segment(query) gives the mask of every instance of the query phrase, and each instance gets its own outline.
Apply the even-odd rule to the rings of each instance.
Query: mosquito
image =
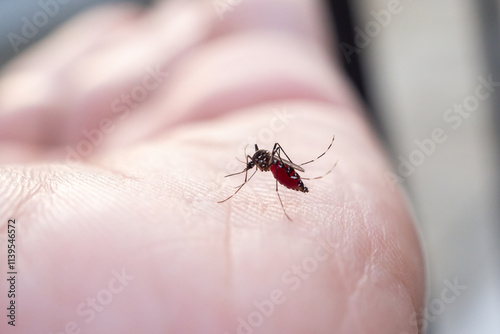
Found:
[[[276,181],[276,191],[284,213],[287,218],[291,221],[292,220],[285,210],[278,188],[278,183],[290,189],[306,193],[309,192],[308,188],[304,185],[303,180],[307,180],[320,179],[329,174],[335,167],[337,163],[326,173],[322,176],[311,178],[301,178],[297,171],[305,172],[303,166],[319,159],[326,154],[333,144],[336,136],[333,136],[332,141],[325,151],[316,158],[300,164],[294,164],[279,143],[275,143],[271,152],[264,149],[259,149],[256,143],[254,156],[246,155],[246,168],[242,171],[224,176],[228,177],[245,173],[245,180],[232,195],[217,203],[222,203],[230,199],[237,194],[246,183],[256,174],[257,170],[264,172],[271,171]],[[248,179],[248,171],[255,167],[257,167],[251,176]],[[285,159],[280,155],[284,153]]]

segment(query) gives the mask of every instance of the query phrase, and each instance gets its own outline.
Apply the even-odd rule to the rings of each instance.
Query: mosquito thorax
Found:
[[[255,152],[252,158],[252,161],[254,161],[257,167],[262,171],[268,171],[271,165],[271,153],[266,150],[262,149]]]

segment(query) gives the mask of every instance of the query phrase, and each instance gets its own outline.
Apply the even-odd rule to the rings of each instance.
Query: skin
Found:
[[[243,1],[220,20],[210,1],[170,1],[145,11],[131,6],[102,7],[75,18],[6,67],[0,79],[0,232],[6,233],[8,217],[16,219],[17,269],[16,329],[1,321],[1,333],[142,333],[419,333],[417,322],[425,300],[424,265],[418,235],[402,192],[386,178],[391,169],[361,107],[331,53],[320,6],[314,1]],[[229,202],[216,203],[232,194],[245,176],[222,177],[244,169],[245,145],[250,156],[254,143],[268,150],[278,141],[296,164],[312,159],[325,150],[333,135],[337,136],[333,147],[324,157],[307,167],[301,177],[316,177],[338,163],[334,171],[321,180],[304,181],[310,192],[306,194],[279,187],[290,221],[286,218],[279,203],[272,174],[259,172]],[[117,114],[111,108],[114,100],[142,85],[148,65],[168,73],[146,99]],[[104,119],[113,120],[113,125],[79,162],[68,161],[68,147],[75,149],[86,139],[81,130],[96,130]],[[3,313],[9,301],[4,292],[0,296]],[[5,255],[0,256],[2,272],[7,272]],[[121,282],[114,278],[123,271],[129,279]],[[8,291],[7,280],[0,280],[0,291]],[[276,111],[289,116],[277,120]],[[0,241],[5,250],[5,233]]]

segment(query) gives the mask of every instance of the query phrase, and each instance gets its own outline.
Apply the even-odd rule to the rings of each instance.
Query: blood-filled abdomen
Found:
[[[275,177],[279,183],[288,188],[291,189],[304,192],[308,192],[308,188],[304,186],[299,174],[294,170],[294,168],[280,161],[278,161],[271,165],[270,169]]]

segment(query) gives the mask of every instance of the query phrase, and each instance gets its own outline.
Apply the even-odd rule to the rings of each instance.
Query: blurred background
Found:
[[[500,87],[496,87],[488,98],[475,98],[481,81],[491,76],[494,81],[500,82],[500,0],[463,1],[355,0],[346,2],[350,6],[354,24],[369,37],[365,45],[358,28],[350,38],[360,43],[359,65],[366,98],[389,148],[400,182],[406,189],[413,204],[421,232],[427,259],[429,292],[424,319],[430,333],[450,334],[467,333],[500,333],[500,238],[499,125]],[[447,283],[456,280],[466,288],[454,301],[447,301],[441,293],[447,288]],[[445,141],[430,143],[437,128],[444,135]],[[398,7],[391,7],[391,3],[400,3]],[[427,143],[427,149],[422,149],[423,143]],[[355,74],[358,70],[348,69]]]
[[[484,85],[490,80],[500,83],[500,0],[419,0],[334,0],[325,2],[332,14],[332,30],[339,39],[333,52],[339,52],[346,70],[366,101],[367,109],[387,146],[395,167],[395,174],[386,175],[388,182],[400,183],[407,191],[414,208],[427,257],[429,294],[423,318],[419,319],[427,328],[428,333],[453,334],[468,333],[500,333],[500,180],[497,172],[500,166],[499,142],[500,116],[497,110],[500,105],[500,86]],[[11,33],[20,33],[26,19],[43,9],[37,1],[1,0],[0,5],[0,67],[75,14],[91,6],[112,0],[63,1],[58,13],[36,28],[35,36],[13,48]],[[457,294],[446,294],[450,285],[457,284],[463,287]],[[137,1],[147,5],[150,1]]]

